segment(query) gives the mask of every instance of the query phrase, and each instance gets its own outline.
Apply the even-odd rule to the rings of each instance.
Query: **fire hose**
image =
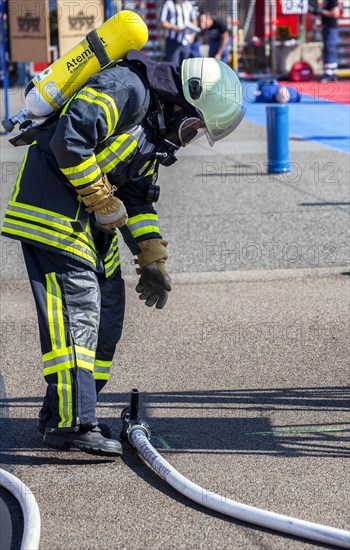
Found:
[[[0,469],[0,486],[9,491],[20,504],[23,516],[24,525],[21,545],[20,550],[37,550],[39,546],[41,523],[39,507],[33,494],[29,488],[18,478],[6,470]]]
[[[188,498],[207,508],[239,520],[298,537],[343,548],[350,548],[350,531],[335,528],[315,523],[272,512],[238,502],[208,491],[189,480],[181,474],[168,462],[160,455],[150,442],[150,429],[147,423],[138,417],[139,392],[136,388],[131,391],[130,406],[125,408],[122,413],[123,426],[122,437],[126,439],[135,447],[142,458],[157,474],[176,490]]]

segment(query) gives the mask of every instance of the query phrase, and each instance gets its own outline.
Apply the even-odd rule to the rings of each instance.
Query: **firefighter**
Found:
[[[72,446],[93,454],[116,456],[123,454],[120,442],[113,439],[110,427],[99,423],[96,414],[97,396],[108,380],[116,345],[121,336],[124,313],[124,284],[121,273],[116,227],[121,231],[130,247],[136,252],[139,278],[136,290],[147,306],[162,309],[166,303],[171,286],[171,280],[166,268],[167,244],[160,231],[157,213],[153,204],[158,196],[157,174],[159,165],[169,166],[176,161],[176,151],[205,133],[211,145],[234,130],[243,116],[241,87],[234,71],[218,60],[207,58],[185,60],[181,67],[171,63],[156,63],[139,52],[131,51],[125,60],[93,76],[49,122],[38,128],[34,142],[26,153],[8,205],[2,230],[3,235],[20,240],[37,311],[42,352],[43,372],[47,388],[37,427],[44,435],[43,442],[50,447],[68,451]]]

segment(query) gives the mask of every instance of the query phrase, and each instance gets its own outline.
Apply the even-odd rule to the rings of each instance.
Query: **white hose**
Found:
[[[17,499],[21,506],[24,520],[24,526],[21,546],[21,550],[37,550],[39,546],[41,524],[39,507],[33,494],[27,486],[19,479],[10,473],[0,468],[0,485],[6,489]]]
[[[307,539],[344,548],[350,549],[350,531],[330,527],[279,514],[240,503],[214,493],[209,492],[187,479],[171,466],[154,448],[146,436],[145,431],[134,425],[128,433],[129,440],[148,464],[169,484],[186,497],[206,507],[234,518],[271,529]]]

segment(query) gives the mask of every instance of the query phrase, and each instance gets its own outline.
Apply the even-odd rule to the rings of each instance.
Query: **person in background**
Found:
[[[200,33],[200,28],[197,29],[199,29],[197,33],[196,32],[193,40],[191,44],[190,57],[191,58],[202,57],[201,51],[200,48],[201,44]],[[193,6],[195,13],[196,20],[199,21],[199,8],[195,0],[190,0]]]
[[[16,86],[25,86],[31,79],[29,75],[28,66],[29,65],[25,62],[18,62],[16,68],[16,80],[14,84]]]
[[[336,72],[338,67],[337,60],[338,25],[339,12],[340,13],[338,0],[324,0],[320,13],[322,22],[323,52],[323,72],[322,82],[334,81],[337,80]]]
[[[294,103],[299,102],[301,98],[300,94],[295,87],[291,86],[287,86],[279,84],[277,80],[273,79],[269,80],[270,79],[265,80],[261,79],[263,80],[258,81],[258,85],[257,89],[254,93],[255,97],[255,102],[262,103]]]
[[[165,60],[179,64],[184,60],[191,56],[191,45],[195,37],[195,33],[192,28],[197,26],[196,10],[193,5],[189,0],[166,0],[163,5],[160,15],[160,26],[166,30],[166,51]]]
[[[222,20],[214,16],[207,12],[203,12],[200,16],[200,26],[203,37],[209,36],[209,51],[208,56],[213,57],[227,63],[228,61],[228,54],[229,34],[227,24]]]

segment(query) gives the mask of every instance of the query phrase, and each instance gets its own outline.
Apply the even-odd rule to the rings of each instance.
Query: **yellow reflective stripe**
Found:
[[[109,254],[105,257],[104,262],[106,265],[115,255],[117,250],[119,254],[119,249],[117,245]]]
[[[107,173],[113,170],[119,163],[123,161],[134,151],[137,146],[137,141],[133,139],[129,146],[125,149],[108,163],[106,166],[103,166],[103,170],[106,174]]]
[[[54,366],[48,367],[44,367],[43,372],[44,377],[53,374],[55,374],[63,370],[65,370],[70,369],[75,367],[73,360],[68,360],[70,361],[65,361]]]
[[[43,369],[44,376],[55,374],[60,371],[68,369],[74,368],[75,364],[71,346],[67,347],[68,348],[55,349],[43,355],[42,358],[44,368]]]
[[[144,177],[146,177],[154,174],[156,166],[157,161],[155,159],[149,169],[144,175]],[[149,165],[151,161],[145,162],[144,169],[146,169],[148,165]],[[142,169],[141,172],[142,174]]]
[[[95,358],[95,351],[87,348],[76,345],[75,344],[75,349],[77,353],[81,353],[90,357]]]
[[[66,419],[65,420],[64,411],[64,397],[62,389],[62,383],[63,385],[62,376],[62,372],[58,372],[57,375],[57,392],[59,399],[59,415],[61,419],[61,420],[58,425],[58,427],[62,427]]]
[[[127,224],[134,238],[141,236],[148,233],[155,233],[159,234],[160,233],[158,221],[158,216],[155,214],[142,214],[129,218]]]
[[[49,352],[48,352],[42,356],[42,361],[45,363],[50,362],[54,360],[56,360],[62,357],[71,356],[72,352],[72,348],[70,345],[69,347],[63,348],[57,350],[53,350]]]
[[[95,362],[95,366],[110,367],[112,366],[112,362],[111,360],[109,361],[97,360],[96,358]]]
[[[95,373],[94,371],[93,375],[95,380],[107,380],[108,382],[110,375],[105,373]]]
[[[61,112],[60,117],[64,114],[65,114],[65,113],[73,100],[74,98],[75,100],[75,95],[73,95],[67,102],[64,106]]]
[[[108,251],[104,260],[105,263],[108,262],[111,257],[112,259],[112,257],[119,248],[118,243],[118,235],[115,235],[117,236],[113,238],[111,245]]]
[[[101,152],[96,155],[96,158],[97,162],[101,163],[105,158],[107,158],[110,153],[115,153],[120,147],[130,136],[130,134],[124,133],[119,136],[109,145],[104,148]]]
[[[113,100],[108,95],[101,92],[97,92],[91,88],[85,87],[77,94],[76,99],[80,99],[87,102],[87,103],[99,105],[104,110],[106,119],[107,127],[107,136],[112,134],[118,120],[118,114],[116,106]],[[112,115],[114,118],[114,124],[112,121]],[[94,98],[89,97],[90,93]],[[106,102],[102,100],[106,100]]]
[[[36,212],[44,214],[50,216],[59,220],[59,221],[63,221],[65,220],[69,222],[73,219],[72,218],[63,214],[52,211],[39,207],[30,205],[29,207],[28,204],[19,202],[18,201],[10,200],[8,204],[28,211],[29,212]]]
[[[118,110],[115,102],[113,98],[107,94],[103,92],[94,90],[94,89],[86,86],[81,90],[77,96],[83,99],[87,99],[85,94],[90,94],[96,98],[95,101],[98,104],[102,103],[104,105],[108,108],[108,113],[107,124],[108,122],[108,117],[110,120],[110,125],[111,129],[108,133],[109,135],[112,134],[118,122],[119,116]],[[85,97],[81,97],[82,93]],[[105,100],[104,104],[101,100]],[[112,118],[114,119],[112,123]]]
[[[15,200],[20,190],[20,183],[24,169],[26,164],[29,151],[30,147],[26,152],[18,175],[16,181],[11,198],[13,200]]]
[[[108,380],[110,375],[110,370],[112,365],[112,361],[108,361],[96,360],[95,362],[93,375],[95,380]]]
[[[76,345],[73,347],[75,348],[75,352],[77,365],[79,368],[84,368],[93,371],[95,359],[95,351],[87,348]]]
[[[74,242],[78,239],[73,238],[68,235],[61,235],[57,232],[42,228],[40,231],[39,227],[22,221],[20,223],[21,229],[15,228],[17,229],[12,228],[11,225],[16,225],[16,220],[12,220],[8,218],[5,218],[2,230],[3,235],[7,233],[39,242],[59,249],[70,253],[89,261],[96,268],[96,254],[89,250],[83,251],[79,249],[79,243]],[[54,237],[52,238],[44,237],[40,235],[46,235]],[[58,241],[59,239],[63,242],[62,243]],[[10,227],[6,225],[10,223]],[[28,227],[28,231],[24,230]],[[30,228],[33,231],[29,231]],[[69,241],[66,243],[63,241]]]
[[[51,343],[54,350],[59,349],[66,345],[63,313],[62,300],[62,295],[61,290],[57,281],[56,273],[50,273],[45,275],[47,288],[47,311]]]
[[[107,268],[105,272],[106,278],[108,278],[114,273],[118,266],[120,266],[120,260],[119,260],[114,263],[112,268]]]
[[[124,160],[136,149],[137,145],[137,141],[134,137],[129,134],[121,134],[109,145],[99,153],[96,157],[97,162],[99,163],[100,167],[103,172],[109,172],[115,168],[118,164]]]
[[[59,399],[59,414],[61,419],[58,425],[59,429],[60,428],[72,427],[73,417],[73,410],[72,403],[73,405],[72,392],[71,375],[69,370],[65,370],[57,373],[57,391]]]
[[[131,232],[134,238],[144,235],[148,233],[155,233],[160,234],[160,230],[159,227],[150,225],[149,225]]]
[[[86,184],[94,182],[98,177],[102,177],[101,171],[96,161],[95,155],[93,155],[78,165],[65,168],[60,168],[61,172],[65,175],[72,185],[76,186],[80,186]]]
[[[37,207],[33,206],[29,208],[26,204],[9,200],[8,207],[6,213],[14,217],[17,217],[21,219],[27,219],[32,221],[39,222],[44,225],[68,232],[72,235],[75,234],[75,239],[82,240],[94,250],[94,245],[89,222],[88,223],[85,232],[80,232],[77,236],[73,231],[71,223],[72,219],[62,214],[59,219],[57,213]],[[81,208],[81,203],[79,206],[76,218],[77,220],[79,211]],[[37,213],[33,216],[31,212]]]
[[[52,287],[51,280],[48,274],[45,275],[46,281],[46,299],[47,315],[49,331],[51,344],[54,350],[57,349],[57,345],[55,335],[55,330],[53,310],[53,304]]]
[[[158,215],[156,214],[149,213],[147,214],[139,214],[135,216],[130,217],[128,220],[128,225],[142,221],[146,219],[157,221],[158,221]]]
[[[62,295],[60,287],[57,280],[56,274],[52,272],[52,279],[53,285],[55,289],[55,298],[56,306],[55,310],[58,327],[59,337],[61,345],[66,345],[65,332],[64,321],[63,310],[62,299]]]

